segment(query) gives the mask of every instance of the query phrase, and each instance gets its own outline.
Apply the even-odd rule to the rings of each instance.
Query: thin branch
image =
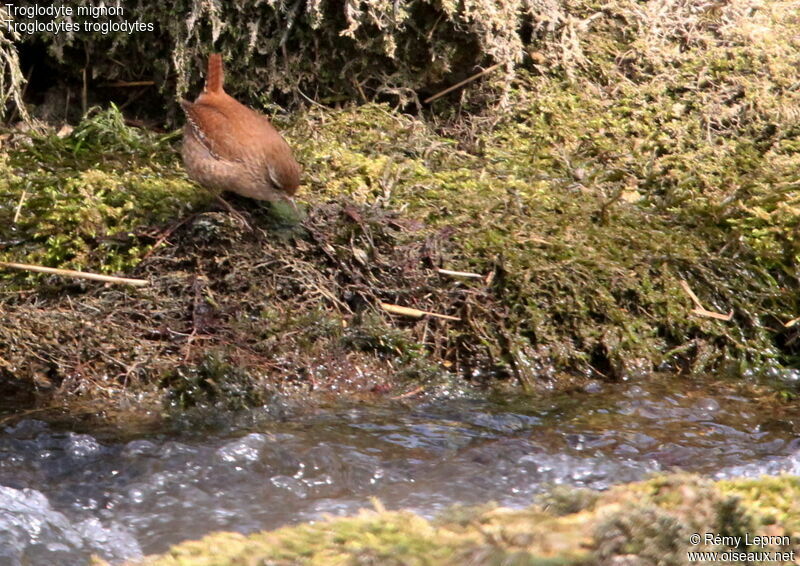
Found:
[[[443,269],[439,268],[441,269],[437,269],[437,272],[441,274],[456,277],[462,277],[482,279],[485,276],[475,273],[469,272],[455,271]]]
[[[60,275],[65,277],[86,279],[112,283],[124,284],[134,286],[141,287],[149,285],[149,281],[141,279],[124,278],[99,274],[56,268],[27,264],[7,262],[0,262],[0,267],[4,267],[21,270]]]
[[[20,199],[16,207],[15,212],[13,219],[13,223],[15,224],[18,222],[21,212],[22,207],[27,197],[27,190],[23,189]]]
[[[415,396],[424,392],[426,388],[424,384],[402,394],[400,394],[389,398],[392,400],[399,400],[404,399]]]
[[[800,321],[800,317],[796,317],[783,324],[784,328],[789,328],[796,325]]]
[[[312,99],[308,96],[299,88],[297,88],[298,93],[305,99],[312,104],[324,109],[328,109],[329,110],[330,108]]]
[[[686,292],[699,310],[704,308],[701,302],[697,296],[693,291],[685,280],[681,280],[680,283],[685,292]]]
[[[503,63],[497,63],[455,84],[424,100],[423,102],[427,104],[459,88],[475,80],[480,77],[493,71],[503,65]]]
[[[159,247],[163,243],[181,226],[191,219],[195,218],[198,214],[192,214],[178,221],[168,228],[158,239],[148,252],[142,257],[142,261],[148,259]]]
[[[730,321],[733,316],[733,309],[727,314],[706,310],[699,299],[685,280],[681,280],[680,283],[683,289],[688,295],[694,303],[696,307],[691,312],[697,315],[724,321]]]
[[[120,80],[115,82],[99,85],[100,87],[111,88],[127,88],[132,87],[151,86],[155,85],[155,81],[151,80],[131,81],[124,81]]]
[[[390,313],[420,318],[426,315],[447,320],[460,321],[460,318],[428,311],[425,311],[403,306],[385,303],[380,303],[380,307],[384,310]]]

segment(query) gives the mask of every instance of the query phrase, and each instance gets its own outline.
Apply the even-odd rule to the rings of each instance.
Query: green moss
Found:
[[[249,374],[241,368],[233,365],[224,358],[224,353],[211,351],[206,351],[201,362],[195,365],[182,365],[165,377],[162,386],[170,392],[168,402],[176,412],[194,408],[205,409],[214,408],[235,411],[249,407],[263,405],[268,399],[270,392],[268,388],[259,383],[258,376]]]
[[[448,258],[448,268],[499,274],[491,290],[502,315],[475,322],[474,333],[490,337],[486,356],[510,367],[525,383],[537,381],[526,360],[545,357],[559,369],[580,368],[613,375],[624,374],[645,358],[653,367],[665,362],[683,365],[687,352],[673,358],[665,352],[689,341],[696,341],[689,358],[695,371],[711,369],[727,357],[743,360],[745,367],[759,367],[780,356],[761,324],[745,328],[688,314],[693,306],[680,281],[685,280],[710,310],[733,311],[742,316],[789,320],[795,304],[789,280],[783,275],[793,259],[784,252],[793,221],[793,210],[785,203],[772,219],[783,241],[750,229],[747,233],[748,248],[736,247],[726,257],[724,248],[739,233],[729,228],[743,221],[721,218],[720,185],[741,183],[746,176],[791,174],[793,163],[785,163],[778,173],[773,162],[767,167],[747,139],[708,145],[696,113],[675,115],[674,102],[654,104],[646,99],[663,85],[619,89],[624,110],[605,102],[584,85],[574,86],[525,76],[518,81],[518,112],[481,137],[482,157],[454,150],[452,140],[436,135],[423,124],[373,106],[324,114],[325,129],[300,123],[296,138],[313,137],[313,143],[303,156],[315,185],[331,196],[345,192],[361,202],[403,206],[408,214],[436,228],[456,227],[458,247]],[[713,343],[709,357],[702,351],[704,343]]]
[[[788,546],[753,548],[691,543],[693,533],[708,533],[731,537],[789,534],[799,515],[795,507],[779,518],[763,512],[773,503],[769,493],[779,493],[782,486],[796,492],[796,480],[769,478],[715,483],[688,474],[659,477],[594,494],[592,505],[571,512],[534,506],[523,510],[488,508],[451,512],[432,523],[408,512],[387,512],[378,505],[378,511],[362,511],[355,517],[338,518],[245,536],[232,533],[214,533],[199,541],[181,543],[162,556],[151,557],[143,563],[150,566],[211,565],[221,566],[264,561],[281,565],[354,564],[373,563],[407,565],[505,564],[534,565],[569,565],[625,562],[671,564],[685,564],[688,551],[746,550],[796,552],[800,543],[795,537]],[[768,503],[760,501],[767,494]]]
[[[725,358],[741,360],[740,370],[794,360],[794,350],[780,351],[769,325],[793,318],[798,305],[792,273],[798,257],[795,234],[800,157],[792,151],[797,126],[778,127],[788,108],[797,108],[798,98],[790,86],[794,74],[785,60],[798,58],[792,48],[791,11],[781,8],[740,19],[723,33],[717,26],[723,12],[702,12],[701,23],[689,36],[683,35],[684,8],[660,14],[603,7],[619,19],[604,17],[578,40],[583,54],[593,65],[562,75],[535,76],[522,71],[511,84],[509,110],[492,121],[495,126],[473,130],[479,155],[456,151],[453,140],[435,134],[427,125],[374,106],[325,114],[325,128],[299,128],[297,139],[314,138],[313,151],[305,156],[315,182],[327,195],[345,192],[360,200],[400,206],[435,228],[456,226],[458,247],[449,258],[449,268],[498,274],[492,289],[500,315],[474,324],[474,334],[490,337],[486,357],[510,366],[523,383],[536,382],[529,360],[544,358],[558,368],[580,368],[609,375],[626,374],[642,360],[700,371],[718,367]],[[734,313],[739,325],[696,316],[681,281],[686,281],[709,310]],[[638,34],[629,33],[630,18],[642,24]],[[772,28],[770,35],[754,31],[759,23]],[[583,2],[568,8],[593,13]]]
[[[722,492],[746,501],[748,506],[756,511],[760,517],[761,523],[765,529],[772,525],[781,525],[787,533],[800,533],[800,507],[798,503],[800,494],[800,477],[786,475],[777,477],[763,477],[756,479],[743,478],[723,481],[718,484]]]
[[[135,266],[149,250],[159,228],[179,219],[194,207],[209,200],[209,194],[187,180],[174,161],[174,150],[161,138],[126,126],[119,111],[113,105],[108,111],[95,113],[64,139],[53,135],[31,138],[30,143],[3,157],[0,181],[2,188],[0,195],[0,234],[4,240],[14,242],[0,253],[2,260],[100,271],[110,273],[124,272]]]

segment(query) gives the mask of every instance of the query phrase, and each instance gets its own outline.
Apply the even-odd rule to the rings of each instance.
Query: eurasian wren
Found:
[[[243,105],[224,92],[222,58],[218,53],[209,56],[205,89],[193,103],[182,99],[181,104],[187,118],[183,138],[182,157],[189,177],[210,190],[221,191],[228,190],[249,198],[271,201],[290,199],[296,192],[300,182],[300,169],[289,146],[265,116]]]

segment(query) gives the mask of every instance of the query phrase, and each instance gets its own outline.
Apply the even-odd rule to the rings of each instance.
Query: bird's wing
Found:
[[[242,160],[241,154],[242,140],[236,139],[235,133],[231,130],[228,117],[222,112],[216,108],[201,102],[192,103],[182,99],[181,104],[193,133],[198,140],[215,158],[236,161]]]

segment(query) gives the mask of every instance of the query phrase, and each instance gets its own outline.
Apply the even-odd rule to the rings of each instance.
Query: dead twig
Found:
[[[35,65],[31,65],[31,67],[26,77],[25,78],[25,82],[22,91],[21,91],[19,103],[24,100],[30,81]],[[15,104],[9,119],[7,123],[13,123],[19,111],[19,104]]]
[[[797,317],[790,320],[783,324],[784,328],[789,328],[796,325],[800,321],[800,317]]]
[[[380,303],[380,307],[384,310],[390,313],[420,318],[426,315],[447,320],[460,321],[460,318],[442,314],[417,309],[403,306],[385,303]]]
[[[503,63],[497,63],[455,84],[424,100],[423,102],[427,104],[459,88],[475,80],[480,77],[493,71],[503,65]]]
[[[15,212],[12,223],[15,224],[18,222],[21,212],[22,207],[27,197],[27,190],[23,189],[20,199],[15,209]]]
[[[140,81],[118,81],[110,83],[99,85],[100,87],[115,88],[142,87],[140,86],[151,86],[155,85],[155,81],[149,80],[144,80]]]
[[[305,99],[310,103],[321,108],[330,110],[330,108],[312,99],[308,96],[301,90],[297,88],[298,93]]]
[[[439,268],[441,269],[437,269],[437,272],[441,274],[456,277],[461,277],[482,279],[484,276],[476,273],[457,271],[448,270]]]
[[[390,397],[391,400],[400,400],[408,398],[413,397],[424,392],[426,388],[423,384],[411,390],[401,394],[394,396]]]
[[[733,309],[727,314],[723,314],[705,309],[699,299],[685,280],[680,280],[681,286],[694,303],[696,307],[691,312],[697,315],[724,321],[730,321],[733,316]]]
[[[135,279],[118,277],[86,272],[27,264],[7,262],[0,262],[0,267],[5,267],[14,269],[59,275],[72,278],[77,278],[93,280],[111,283],[115,283],[141,287],[149,285],[149,281],[141,279]]]
[[[159,247],[162,244],[181,226],[190,220],[194,219],[198,214],[192,214],[176,222],[166,230],[159,238],[147,253],[143,256],[142,261],[148,259]]]

